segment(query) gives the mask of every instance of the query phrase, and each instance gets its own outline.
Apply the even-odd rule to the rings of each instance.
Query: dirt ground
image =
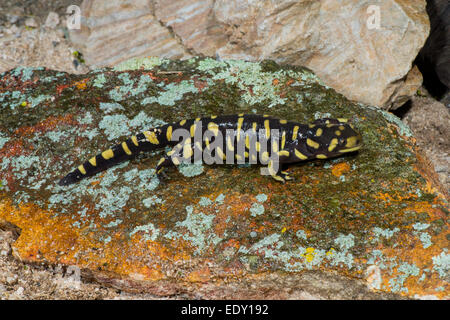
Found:
[[[67,34],[64,30],[65,12],[69,5],[79,5],[82,0],[2,0],[0,6],[0,73],[17,65],[36,66],[40,65],[59,70],[75,73],[85,73],[88,69],[72,54],[75,50],[65,38]],[[62,266],[34,265],[26,264],[14,258],[12,246],[20,231],[9,225],[0,225],[0,300],[19,299],[162,299],[158,297],[144,294],[129,294],[113,288],[108,288],[78,275],[76,270],[70,270]],[[444,188],[449,194],[450,188],[450,128],[450,109],[429,95],[424,87],[409,103],[396,112],[412,130],[417,140],[418,145],[432,162]],[[59,15],[60,23],[56,26],[44,26],[50,11],[54,11]],[[369,294],[356,297],[371,299],[392,297],[375,296]],[[310,294],[308,298],[324,298],[319,295]]]

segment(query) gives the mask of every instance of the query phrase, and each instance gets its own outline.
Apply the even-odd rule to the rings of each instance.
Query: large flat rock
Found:
[[[185,293],[192,297],[213,298],[247,297],[262,298],[289,297],[289,286],[299,286],[293,279],[301,279],[303,272],[325,272],[344,279],[357,279],[375,291],[415,297],[448,298],[449,240],[447,216],[450,208],[436,181],[435,174],[417,150],[409,131],[397,118],[376,108],[353,103],[326,86],[309,70],[298,67],[282,67],[270,61],[258,63],[193,59],[182,62],[152,58],[127,62],[112,69],[95,70],[85,75],[72,75],[39,68],[18,68],[2,74],[0,82],[0,220],[19,226],[21,233],[14,246],[14,254],[23,261],[53,263],[76,266],[100,281],[129,290],[145,291],[160,295]],[[289,170],[296,180],[283,185],[260,174],[257,166],[217,166],[189,165],[168,172],[167,180],[160,182],[153,173],[159,157],[158,152],[144,155],[76,184],[65,187],[57,186],[58,180],[85,160],[134,133],[168,122],[210,114],[231,114],[240,112],[266,114],[306,123],[321,117],[346,117],[363,136],[364,146],[358,154],[331,160],[319,160],[291,166]]]

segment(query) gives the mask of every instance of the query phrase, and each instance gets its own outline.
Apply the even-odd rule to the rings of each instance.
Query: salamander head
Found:
[[[310,134],[311,140],[316,141],[319,147],[315,151],[319,154],[325,155],[328,158],[334,157],[359,150],[362,145],[362,137],[354,128],[351,124],[345,123],[339,123],[337,124],[324,124],[316,125],[311,129]]]

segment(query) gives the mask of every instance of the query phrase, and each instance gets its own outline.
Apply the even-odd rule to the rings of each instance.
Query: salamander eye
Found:
[[[344,137],[340,137],[338,140],[338,142],[340,146],[344,146],[346,143],[346,139]]]

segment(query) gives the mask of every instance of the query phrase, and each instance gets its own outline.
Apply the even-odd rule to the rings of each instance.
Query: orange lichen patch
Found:
[[[73,115],[68,114],[60,116],[51,116],[35,125],[31,126],[23,127],[16,129],[14,133],[20,135],[25,135],[32,134],[37,132],[40,133],[45,133],[54,130],[57,126],[62,125],[73,125],[77,122],[73,119]]]
[[[87,83],[89,80],[89,78],[87,78],[82,80],[81,80],[74,83],[74,85],[77,89],[81,90],[85,90],[87,87]]]
[[[332,166],[332,174],[337,177],[340,177],[341,175],[350,171],[350,165],[346,162],[342,162]]]
[[[22,140],[14,140],[6,143],[2,149],[0,149],[0,158],[7,157],[11,157],[25,154],[24,149],[24,144]]]
[[[280,81],[278,79],[274,79],[272,82],[272,83],[274,86],[278,85]]]
[[[210,267],[209,269],[206,265],[202,268],[191,272],[187,275],[186,280],[190,282],[206,282],[210,280],[212,276],[211,274]]]
[[[196,77],[192,80],[194,81],[194,86],[200,91],[198,92],[202,92],[202,91],[206,86],[207,88],[208,83],[205,81],[201,80],[200,81],[198,77]]]

